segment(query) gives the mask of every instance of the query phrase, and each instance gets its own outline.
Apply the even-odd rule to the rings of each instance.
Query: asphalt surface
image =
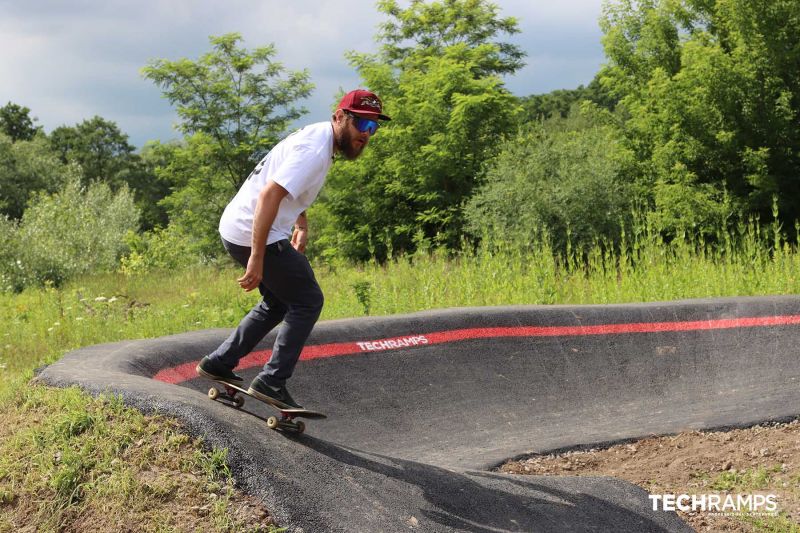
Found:
[[[210,383],[193,375],[194,364],[223,340],[230,330],[207,330],[161,338],[93,346],[74,351],[41,372],[39,378],[58,387],[76,384],[93,393],[114,392],[139,409],[178,417],[190,434],[203,437],[211,446],[228,448],[231,469],[242,489],[261,498],[280,524],[295,532],[367,532],[426,531],[437,532],[692,531],[676,514],[653,510],[646,491],[613,478],[515,476],[490,471],[504,460],[530,453],[597,445],[648,435],[752,424],[800,415],[800,359],[797,348],[800,331],[800,297],[764,297],[610,306],[539,306],[457,309],[388,317],[318,323],[289,386],[294,397],[307,407],[327,413],[328,420],[308,420],[306,433],[296,437],[267,429],[263,419],[276,411],[248,397],[242,411],[207,398]],[[273,333],[240,366],[246,378],[252,378],[269,355]]]

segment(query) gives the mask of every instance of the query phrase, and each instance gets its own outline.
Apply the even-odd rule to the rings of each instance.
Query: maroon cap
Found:
[[[370,118],[384,120],[392,120],[387,116],[382,113],[382,103],[379,97],[368,90],[358,89],[350,92],[345,95],[340,102],[337,108],[349,111],[365,118]]]

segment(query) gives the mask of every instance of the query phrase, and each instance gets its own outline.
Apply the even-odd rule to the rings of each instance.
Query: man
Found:
[[[308,237],[307,209],[316,198],[336,153],[352,160],[359,156],[379,127],[379,120],[390,120],[382,111],[382,103],[376,95],[366,90],[354,90],[343,97],[330,121],[312,124],[290,135],[275,146],[258,164],[223,213],[219,228],[223,244],[228,253],[247,270],[237,282],[246,292],[258,288],[263,298],[244,318],[229,338],[212,353],[201,360],[196,369],[199,375],[240,385],[244,380],[233,372],[240,359],[249,353],[266,334],[283,321],[274,344],[272,356],[263,369],[251,382],[248,393],[280,408],[302,408],[290,395],[286,385],[293,372],[303,347],[321,312],[323,295],[308,261],[304,255]]]

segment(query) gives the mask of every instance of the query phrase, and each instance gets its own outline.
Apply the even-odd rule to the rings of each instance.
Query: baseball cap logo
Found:
[[[382,108],[380,100],[375,97],[370,96],[366,96],[361,98],[360,105],[369,107],[374,108],[379,112]]]

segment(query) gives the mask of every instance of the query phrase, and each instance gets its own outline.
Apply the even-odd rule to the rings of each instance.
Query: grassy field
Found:
[[[92,399],[74,390],[60,391],[42,387],[24,388],[36,367],[55,361],[67,352],[81,346],[124,339],[152,337],[212,327],[233,327],[259,296],[242,292],[234,282],[240,271],[229,265],[129,277],[121,274],[105,274],[77,280],[59,288],[30,289],[20,294],[0,294],[0,509],[0,530],[70,530],[82,525],[105,531],[120,530],[108,524],[136,524],[138,531],[180,531],[201,528],[220,531],[270,530],[263,517],[246,523],[239,520],[245,506],[236,494],[224,465],[224,451],[205,450],[201,444],[183,437],[173,422],[138,414],[111,398]],[[544,243],[521,248],[500,247],[454,256],[438,252],[396,259],[385,264],[317,264],[317,277],[327,297],[322,319],[391,314],[446,307],[521,304],[573,304],[637,302],[703,297],[798,293],[800,254],[776,235],[750,224],[713,247],[680,238],[668,244],[647,231],[631,236],[627,253],[612,253],[598,246],[584,254],[571,253],[560,261]],[[176,509],[200,509],[207,522],[165,521],[164,516],[177,517]],[[179,480],[168,477],[170,471],[197,481],[197,489],[180,495]],[[130,504],[144,500],[144,507]]]

